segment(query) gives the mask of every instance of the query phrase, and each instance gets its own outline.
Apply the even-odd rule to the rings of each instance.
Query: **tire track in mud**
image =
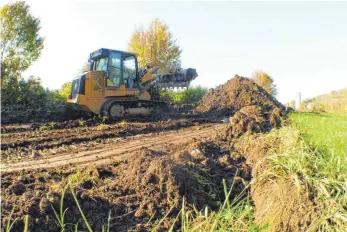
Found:
[[[216,125],[204,128],[196,127],[187,128],[183,131],[167,132],[155,135],[141,135],[139,139],[138,136],[132,136],[125,139],[119,139],[122,141],[105,146],[99,146],[92,150],[75,153],[63,153],[60,155],[48,156],[41,159],[36,159],[8,164],[1,164],[0,167],[2,173],[33,169],[41,169],[57,167],[69,165],[80,166],[85,166],[92,163],[97,164],[119,161],[124,159],[128,159],[132,156],[136,154],[136,152],[143,148],[158,149],[165,149],[165,146],[169,145],[176,145],[188,142],[194,138],[205,138],[217,133],[218,129],[222,128],[222,125]]]

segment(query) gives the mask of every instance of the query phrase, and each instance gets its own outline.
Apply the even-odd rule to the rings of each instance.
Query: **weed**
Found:
[[[41,131],[45,131],[50,129],[48,126],[44,125],[43,125],[39,127],[40,132]]]
[[[85,126],[86,122],[83,120],[78,120],[78,124],[80,127]]]
[[[71,175],[68,177],[68,181],[69,185],[73,186],[77,186],[81,184],[86,181],[91,180],[94,186],[96,186],[97,185],[99,181],[98,177],[88,175],[90,174],[86,172],[80,172],[82,171],[78,170],[77,171],[75,174]]]
[[[13,214],[15,207],[13,207],[10,214],[8,219],[6,228],[6,232],[10,232],[11,229],[16,220],[16,219],[11,223],[12,214]]]
[[[108,122],[109,118],[107,116],[103,116],[101,120],[103,122],[101,123],[105,123]]]
[[[106,130],[111,128],[111,126],[103,123],[101,124],[99,124],[96,129],[96,130],[103,131],[101,130]]]
[[[93,230],[92,230],[90,225],[87,220],[80,206],[75,193],[73,187],[71,183],[69,184],[71,192],[78,208],[80,212],[84,222],[89,232],[93,232]]]
[[[61,201],[60,200],[59,216],[53,206],[51,206],[58,222],[59,227],[60,225],[61,231],[62,232],[66,231],[65,230],[65,225],[66,227],[65,220],[65,215],[68,209],[67,207],[64,211],[63,202],[66,189],[65,187],[62,192]]]
[[[55,122],[51,122],[49,125],[50,129],[55,129],[56,127],[56,123]]]
[[[41,131],[51,130],[56,129],[56,123],[54,122],[52,122],[47,125],[45,124],[40,126],[39,129]]]
[[[120,123],[119,121],[119,125],[124,128],[125,127],[127,126],[127,122],[124,120],[123,119]]]
[[[29,218],[29,217],[27,214],[24,219],[24,228],[23,232],[28,232]]]

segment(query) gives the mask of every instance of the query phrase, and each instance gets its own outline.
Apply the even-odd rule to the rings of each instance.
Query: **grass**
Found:
[[[302,132],[303,137],[305,141],[310,147],[314,147],[320,150],[327,150],[326,152],[339,155],[342,159],[343,158],[347,157],[347,115],[321,114],[299,113],[295,113],[290,116],[294,126]]]
[[[339,115],[295,114],[290,115],[292,123],[291,125],[272,132],[266,136],[280,139],[280,147],[274,151],[269,152],[267,160],[269,161],[269,168],[262,176],[268,179],[279,178],[291,179],[298,188],[306,188],[314,197],[314,201],[319,207],[319,219],[311,224],[311,231],[347,231],[347,157],[346,153],[347,145],[347,116]]]
[[[225,200],[221,207],[216,211],[209,211],[208,207],[199,212],[196,208],[186,204],[184,197],[183,200],[181,210],[175,219],[169,231],[196,232],[212,232],[217,231],[221,232],[234,231],[245,231],[256,232],[261,231],[265,228],[259,228],[254,222],[254,213],[253,215],[254,208],[251,202],[250,197],[246,191],[246,189],[237,196],[231,199],[231,193],[235,184],[233,183],[228,190],[225,180],[223,180],[223,184],[225,196]],[[156,228],[160,225],[159,224],[151,231],[156,231]],[[176,228],[174,224],[178,224]],[[161,221],[165,219],[164,217]]]

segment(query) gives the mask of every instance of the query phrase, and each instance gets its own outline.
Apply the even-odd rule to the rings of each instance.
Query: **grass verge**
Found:
[[[297,114],[291,114],[292,125],[273,131],[266,136],[280,139],[280,145],[278,149],[271,151],[266,159],[267,163],[267,170],[263,172],[262,179],[289,179],[299,188],[305,188],[313,198],[312,200],[317,207],[316,213],[318,218],[310,224],[309,231],[347,231],[347,157],[346,153],[347,149],[347,116],[335,115]]]

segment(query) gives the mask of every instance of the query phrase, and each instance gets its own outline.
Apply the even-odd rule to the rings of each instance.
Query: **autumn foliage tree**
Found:
[[[272,77],[268,74],[264,72],[260,71],[255,71],[252,77],[253,81],[263,88],[269,93],[274,96],[278,95],[277,94],[277,87],[275,83],[274,85],[274,81]]]
[[[171,66],[180,66],[180,59],[181,51],[180,47],[176,44],[176,40],[174,39],[172,34],[169,30],[169,26],[158,19],[154,19],[146,30],[140,27],[135,30],[130,39],[128,46],[129,51],[137,53],[139,63],[141,67],[145,67],[147,63],[151,62],[152,63],[161,64]]]

